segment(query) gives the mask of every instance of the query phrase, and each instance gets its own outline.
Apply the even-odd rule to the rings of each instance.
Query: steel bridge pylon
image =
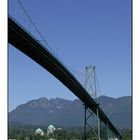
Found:
[[[84,140],[109,140],[111,138],[113,140],[121,140],[121,138],[113,133],[110,129],[108,125],[108,121],[107,120],[105,124],[103,121],[102,122],[99,116],[99,101],[98,99],[100,94],[100,89],[98,83],[96,72],[96,67],[94,66],[86,66],[85,72],[85,88],[88,93],[96,103],[97,104],[96,108],[95,106],[86,106],[88,105],[84,104]],[[89,108],[95,108],[95,110],[94,112]]]
[[[90,124],[90,120],[91,118],[94,119],[95,117],[93,110],[92,112],[84,103],[84,140],[88,140],[87,139],[91,134],[93,138],[97,140],[101,140],[100,135],[100,119],[98,118],[97,117],[98,121],[98,129],[96,132],[95,127],[93,124]],[[98,112],[98,107],[97,109],[97,114]]]
[[[108,122],[105,124],[100,120],[98,112],[98,106],[96,109],[96,114],[88,107],[84,104],[84,136],[83,140],[109,140],[111,138],[113,140],[121,140],[121,138],[118,138],[120,137],[114,135],[113,132],[110,131],[108,124]]]
[[[97,85],[96,72],[96,68],[97,67],[93,66],[89,65],[91,66],[86,66],[85,71],[85,88],[90,95],[95,101],[98,105],[99,106],[98,98]],[[100,122],[98,110],[98,106],[96,109],[97,121],[97,133],[94,129],[95,126],[92,125],[88,122],[91,117],[94,118],[95,116],[94,117],[94,112],[92,111],[84,104],[85,111],[84,118],[85,116],[84,123],[84,140],[88,139],[87,138],[90,134],[90,133],[94,134],[95,138],[95,139],[100,140],[101,140],[100,137]]]

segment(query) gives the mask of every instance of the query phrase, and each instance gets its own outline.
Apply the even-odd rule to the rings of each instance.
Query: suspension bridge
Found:
[[[105,134],[104,137],[101,137],[101,126],[99,122],[99,125],[98,135],[97,139],[100,140],[112,140],[113,137],[114,139],[115,140],[121,140],[122,138],[121,134],[119,132],[116,127],[115,127],[107,116],[99,106],[99,104],[89,95],[87,91],[79,82],[65,65],[50,51],[40,42],[28,31],[20,24],[13,18],[9,16],[8,19],[8,43],[10,44],[22,52],[33,60],[49,72],[60,81],[75,95],[83,102],[85,110],[85,114],[83,114],[84,119],[85,117],[84,128],[84,140],[87,140],[89,131],[92,130],[92,125],[91,128],[89,125],[88,120],[89,116],[95,115],[98,117],[99,121],[104,123],[105,127],[104,132],[105,130]],[[89,126],[90,130],[89,129],[88,131],[87,126]]]

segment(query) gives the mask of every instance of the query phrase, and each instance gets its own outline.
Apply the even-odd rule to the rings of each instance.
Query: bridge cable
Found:
[[[34,23],[29,15],[26,10],[23,6],[20,0],[17,0],[19,3],[25,14],[28,18],[34,27],[35,29],[38,33],[42,39],[43,40],[45,41],[45,39],[40,32]],[[46,43],[47,43],[47,42],[46,41]]]
[[[31,23],[34,27],[37,32],[41,38],[49,48],[58,59],[62,62],[62,60],[60,60],[56,54],[52,49],[48,43],[40,32],[38,28],[36,26],[31,18],[22,4],[20,0],[17,0],[19,3],[25,14],[28,18]],[[72,73],[72,70],[69,66],[65,66],[71,71]]]

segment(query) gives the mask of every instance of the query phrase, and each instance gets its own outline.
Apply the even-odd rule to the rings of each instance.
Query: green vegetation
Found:
[[[132,140],[132,130],[130,129],[123,129],[121,130],[122,138],[124,140]]]
[[[49,126],[41,126],[27,125],[23,125],[20,124],[16,125],[10,125],[9,127],[8,136],[10,139],[23,140],[49,140],[47,139],[52,138],[58,140],[82,140],[84,137],[83,132],[83,128],[79,127],[75,128],[77,127],[62,128],[62,130],[57,130],[53,133],[49,135],[47,135],[47,127]],[[132,134],[131,129],[121,129],[120,131],[122,135],[122,140],[132,140]],[[96,137],[97,132],[97,128],[95,128],[93,132],[88,135],[88,140],[97,140],[97,135]],[[44,136],[37,135],[36,136],[35,131],[37,128],[41,128],[44,132],[45,133]],[[104,128],[104,132],[102,129],[101,132],[101,140],[103,139],[107,139],[105,134],[106,130]]]
[[[61,130],[56,130],[53,134],[47,135],[47,130],[48,126],[41,126],[27,125],[23,125],[19,124],[17,125],[10,125],[9,127],[8,136],[10,139],[23,140],[46,140],[50,138],[53,138],[59,140],[66,140],[77,139],[81,139],[82,135],[82,129],[80,128],[74,128],[70,127],[68,128],[64,128]],[[45,133],[44,136],[37,135],[36,136],[35,131],[37,128],[41,128],[44,132]]]

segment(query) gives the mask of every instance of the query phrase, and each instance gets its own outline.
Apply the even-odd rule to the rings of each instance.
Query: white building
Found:
[[[44,136],[44,132],[39,128],[35,131],[36,136],[38,134],[42,136]]]
[[[50,135],[51,133],[55,133],[53,132],[57,129],[52,125],[49,125],[47,129],[47,135]]]

